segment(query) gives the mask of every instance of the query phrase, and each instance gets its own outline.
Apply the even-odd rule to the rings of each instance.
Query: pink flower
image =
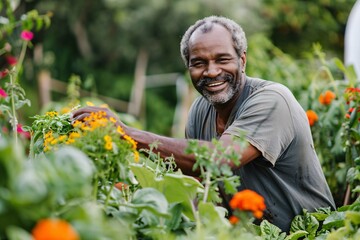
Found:
[[[8,55],[7,57],[6,55],[6,60],[8,64],[12,66],[16,65],[17,61],[16,57],[12,56],[13,55]]]
[[[6,91],[1,88],[0,89],[0,98],[5,98],[9,95],[5,92]]]
[[[5,69],[1,71],[0,72],[0,79],[6,77],[7,76],[9,71],[7,70],[9,69]]]
[[[31,31],[25,30],[24,29],[21,33],[21,35],[20,35],[23,40],[27,41],[31,41],[33,39],[34,35]]]
[[[22,125],[21,124],[17,124],[17,132],[21,135],[28,139],[30,139],[30,137],[31,137],[29,132],[25,131],[22,129]]]

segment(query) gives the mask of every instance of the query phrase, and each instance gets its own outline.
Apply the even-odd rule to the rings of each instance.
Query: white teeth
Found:
[[[217,83],[212,83],[207,86],[211,87],[216,86],[223,84],[223,82],[219,82]]]

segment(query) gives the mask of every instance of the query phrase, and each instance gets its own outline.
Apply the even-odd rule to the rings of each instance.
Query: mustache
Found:
[[[217,76],[214,78],[208,77],[204,77],[200,78],[197,84],[196,83],[197,87],[203,87],[211,82],[224,80],[230,82],[234,81],[233,80],[233,79],[232,75],[228,74],[224,74],[226,75],[221,75]]]

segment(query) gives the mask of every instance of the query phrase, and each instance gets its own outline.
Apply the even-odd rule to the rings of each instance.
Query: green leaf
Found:
[[[323,225],[323,229],[329,230],[333,228],[338,228],[344,226],[345,214],[347,213],[343,212],[336,212],[338,211],[334,212],[328,217],[324,220]]]
[[[165,217],[169,217],[168,210],[168,203],[166,199],[162,193],[153,188],[144,188],[138,190],[134,193],[133,198],[131,202],[131,206],[141,211],[146,210],[148,210],[153,213],[157,215]]]
[[[231,226],[229,222],[229,221],[226,220],[225,215],[226,211],[223,210],[223,208],[217,207],[213,204],[208,202],[204,203],[205,202],[200,202],[198,206],[199,216],[202,223],[206,226],[210,226],[214,224],[216,224],[218,228],[219,227],[229,228]]]
[[[286,233],[285,234],[281,234],[281,229],[273,224],[266,220],[263,220],[260,225],[261,235],[262,238],[266,240],[281,240],[285,239]]]
[[[171,218],[166,219],[166,225],[167,225],[169,229],[174,230],[178,229],[180,225],[182,218],[182,214],[183,208],[181,204],[177,203],[173,204],[170,204],[169,210],[169,214],[171,214]]]
[[[6,229],[7,236],[9,240],[31,240],[33,239],[32,235],[23,229],[20,228],[15,226],[11,226]]]
[[[348,219],[353,223],[357,225],[359,225],[360,223],[360,212],[352,211],[347,211],[345,214],[346,219]]]
[[[14,205],[25,205],[34,203],[39,202],[47,195],[47,188],[45,183],[37,173],[31,164],[28,163],[24,166],[26,167],[23,171],[19,173],[16,180],[12,182],[12,185],[10,189],[12,194],[11,195],[12,197],[10,201]]]
[[[309,232],[302,230],[298,230],[300,231],[297,231],[288,235],[285,239],[288,240],[297,240],[297,239],[305,237],[308,233]]]
[[[162,178],[156,178],[155,174],[152,170],[147,167],[143,165],[137,164],[130,164],[130,168],[143,188],[147,187],[151,187],[156,189],[164,194],[169,203],[181,203],[184,209],[184,214],[188,217],[193,220],[194,218],[191,204],[194,199],[196,195],[203,187],[199,181],[192,177],[180,174],[173,174],[169,173],[165,174]]]
[[[319,223],[317,219],[305,210],[304,211],[303,215],[299,215],[294,218],[291,224],[290,232],[292,233],[296,232],[300,230],[307,231],[309,235],[309,238],[313,238],[316,236],[316,232],[319,226]]]

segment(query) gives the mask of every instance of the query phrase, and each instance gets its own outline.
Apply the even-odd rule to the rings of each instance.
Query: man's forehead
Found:
[[[215,34],[219,36],[219,38],[222,38],[226,36],[230,36],[230,34],[229,30],[224,27],[223,25],[216,23],[205,23],[205,24],[197,28],[192,34],[189,40],[190,43],[197,40],[197,39],[202,38],[207,34]]]

